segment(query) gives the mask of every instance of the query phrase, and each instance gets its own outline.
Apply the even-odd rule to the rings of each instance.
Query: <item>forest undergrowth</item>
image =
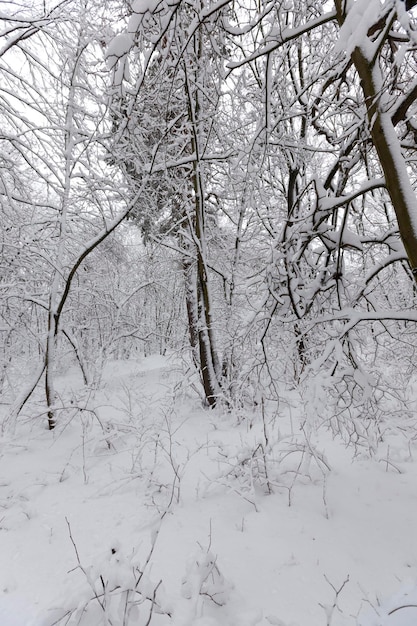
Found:
[[[417,437],[415,421],[410,416],[389,424],[365,425],[358,441],[338,436],[311,388],[290,389],[282,383],[280,404],[262,403],[254,409],[205,409],[173,358],[155,357],[107,363],[99,389],[86,391],[74,370],[59,378],[59,390],[62,407],[57,428],[49,432],[33,398],[18,422],[15,433],[4,430],[1,440],[0,469],[0,585],[0,623],[4,626],[100,625],[113,626],[215,626],[277,625],[282,626],[401,626],[417,623],[416,550],[414,539],[417,517],[415,494]]]

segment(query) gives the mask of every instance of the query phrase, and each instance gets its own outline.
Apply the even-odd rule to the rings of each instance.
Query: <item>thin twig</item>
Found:
[[[388,613],[389,616],[400,610],[408,608],[417,608],[417,605],[415,604],[407,604],[395,608],[393,609],[389,612]]]

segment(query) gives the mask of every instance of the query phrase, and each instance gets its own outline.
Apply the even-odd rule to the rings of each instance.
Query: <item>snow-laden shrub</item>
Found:
[[[179,599],[175,612],[174,622],[176,626],[215,626],[237,624],[246,625],[246,621],[235,615],[234,585],[229,582],[223,575],[219,567],[216,556],[209,548],[205,550],[201,547],[191,555],[186,564],[185,574],[182,580],[181,591],[182,599]]]
[[[186,572],[182,582],[182,596],[185,598],[197,603],[200,597],[206,598],[218,606],[222,606],[226,604],[234,586],[225,579],[218,566],[216,557],[210,550],[206,552],[202,551],[190,558],[187,565]]]
[[[82,576],[74,585],[72,594],[63,608],[56,611],[55,617],[49,625],[84,626],[147,626],[152,623],[155,616],[159,616],[158,625],[171,624],[171,610],[161,580],[156,582],[151,579],[147,572],[150,556],[140,565],[136,554],[128,556],[123,553],[119,546],[115,546],[98,562],[85,567],[79,562],[73,573],[78,572]]]
[[[331,375],[325,371],[318,371],[305,379],[299,389],[305,422],[310,430],[317,432],[319,428],[326,428],[334,438],[340,439],[355,452],[356,456],[371,458],[387,464],[394,471],[399,471],[396,465],[398,461],[405,461],[412,456],[410,450],[415,444],[416,416],[412,401],[414,396],[408,399],[406,380],[393,376],[389,388],[386,381],[382,375],[376,375],[351,367],[346,367],[337,374]]]
[[[283,437],[278,436],[267,440],[261,435],[257,436],[253,431],[250,435],[238,445],[232,445],[218,444],[217,459],[221,469],[211,482],[209,488],[219,485],[238,493],[256,507],[256,495],[261,494],[267,495],[274,492],[284,491],[288,493],[289,504],[291,504],[291,492],[296,482],[309,483],[317,481],[323,481],[330,470],[330,466],[323,453],[318,450],[311,437],[303,430],[299,433]]]

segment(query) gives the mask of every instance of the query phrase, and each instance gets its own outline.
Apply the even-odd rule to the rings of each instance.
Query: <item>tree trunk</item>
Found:
[[[56,349],[57,321],[55,313],[51,305],[48,317],[48,328],[46,348],[45,359],[45,393],[47,406],[48,430],[53,430],[56,425],[55,407],[56,397],[54,386],[54,368]]]
[[[198,350],[198,344],[199,340],[198,335],[198,304],[195,278],[193,275],[193,261],[186,257],[184,257],[182,261],[182,265],[185,287],[185,296],[187,316],[188,326],[188,332],[190,344],[192,352],[192,356],[195,366],[199,368],[199,363],[197,354]]]
[[[378,60],[378,53],[371,61],[360,47],[356,47],[352,54],[352,59],[360,79],[366,105],[372,141],[378,155],[379,161],[385,177],[385,182],[397,219],[400,233],[411,267],[414,278],[417,282],[417,200],[408,175],[407,166],[389,109],[382,75]],[[345,18],[342,0],[335,0],[336,7],[339,24],[343,24]]]

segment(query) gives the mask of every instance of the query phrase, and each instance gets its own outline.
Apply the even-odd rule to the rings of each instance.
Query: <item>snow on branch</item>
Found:
[[[368,58],[373,58],[373,52],[370,47],[372,43],[368,38],[368,32],[380,16],[382,6],[380,0],[357,0],[354,2],[350,2],[346,17],[339,31],[339,37],[334,47],[335,54],[344,53],[350,57],[356,47],[361,47],[364,53],[366,50]],[[384,5],[384,14],[388,8]]]
[[[228,68],[233,69],[237,68],[262,56],[267,55],[279,48],[286,43],[295,39],[308,32],[310,32],[316,28],[332,21],[336,18],[336,11],[331,11],[298,27],[285,29],[275,36],[275,38],[258,49],[252,54],[239,61],[228,63]]]

